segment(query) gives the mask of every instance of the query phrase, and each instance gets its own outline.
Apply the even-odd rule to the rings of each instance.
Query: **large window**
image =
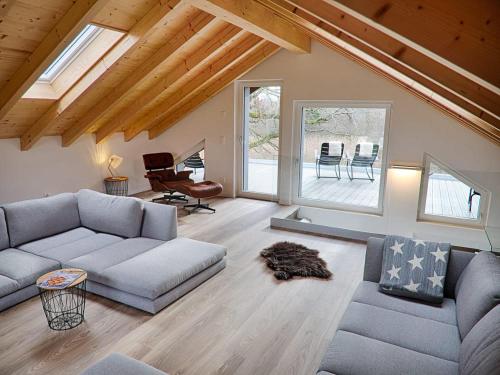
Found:
[[[266,198],[276,199],[278,190],[278,168],[280,140],[280,110],[281,88],[277,83],[249,83],[245,82],[242,87],[243,105],[242,111],[241,156],[242,156],[241,171],[240,194]]]
[[[298,138],[300,153],[298,166],[295,176],[297,182],[296,195],[296,203],[316,206],[378,213],[382,211],[383,191],[385,179],[385,156],[390,104],[384,103],[359,103],[330,101],[326,102],[314,102],[305,101],[296,103],[295,114],[300,132]]]
[[[446,165],[426,154],[425,161],[425,169],[422,184],[419,213],[420,219],[446,222],[465,225],[481,226],[484,220],[489,194],[486,190],[476,185]]]

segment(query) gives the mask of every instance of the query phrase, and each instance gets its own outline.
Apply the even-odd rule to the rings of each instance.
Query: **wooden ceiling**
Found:
[[[155,138],[236,79],[282,48],[298,53],[309,53],[311,40],[316,40],[395,82],[494,142],[500,145],[500,4],[497,0],[404,0],[139,0],[0,0],[0,138],[20,138],[20,148],[27,151],[43,136],[60,134],[63,146],[69,146],[85,133],[94,133],[98,144],[116,132],[123,132],[125,141],[129,141],[145,130],[150,138]],[[81,65],[73,80],[54,88],[58,95],[27,95],[40,75],[89,22],[122,33],[121,39],[112,34],[112,47],[83,71]]]

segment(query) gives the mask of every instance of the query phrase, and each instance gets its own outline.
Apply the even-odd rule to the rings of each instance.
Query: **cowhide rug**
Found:
[[[267,266],[274,271],[274,276],[280,280],[287,280],[295,276],[308,277],[316,277],[326,279],[331,278],[332,274],[327,268],[326,262],[318,256],[319,252],[308,248],[302,245],[290,242],[279,242],[261,251],[261,256],[265,258]]]

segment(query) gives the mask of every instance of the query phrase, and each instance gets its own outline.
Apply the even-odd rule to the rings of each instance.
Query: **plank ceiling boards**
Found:
[[[129,141],[147,130],[150,138],[157,137],[198,106],[281,48],[297,53],[309,53],[311,40],[316,40],[394,82],[493,142],[500,144],[500,69],[500,3],[493,0],[468,1],[464,0],[371,0],[114,0],[0,0],[0,138],[19,138],[21,150],[30,150],[42,136],[60,135],[62,146],[70,146],[84,134],[94,133],[99,144],[117,132],[123,132],[125,141]],[[90,67],[77,62],[67,66],[60,77],[75,77],[42,85],[33,83],[69,42],[89,23],[120,32],[108,46],[95,51]]]

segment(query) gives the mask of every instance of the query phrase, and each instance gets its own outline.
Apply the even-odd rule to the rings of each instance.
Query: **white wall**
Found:
[[[283,143],[281,153],[282,168],[280,202],[289,204],[292,200],[290,188],[292,158],[293,100],[383,100],[392,102],[391,122],[389,131],[388,161],[422,162],[424,152],[429,153],[493,193],[489,223],[500,227],[500,148],[458,123],[453,119],[409,93],[399,86],[318,43],[313,43],[311,55],[298,55],[282,50],[247,74],[243,80],[283,79],[283,106],[282,115]],[[102,146],[95,147],[92,135],[85,136],[69,148],[60,148],[60,137],[45,137],[28,152],[19,151],[18,140],[0,140],[0,203],[41,196],[45,193],[53,194],[64,191],[75,191],[83,187],[102,189],[102,178],[107,175],[105,168],[96,164],[96,154],[106,157],[113,153],[124,157],[124,161],[118,172],[130,178],[130,194],[148,189],[148,181],[143,177],[144,171],[141,155],[148,152],[171,151],[177,156],[205,138],[206,149],[207,178],[222,182],[225,186],[224,195],[233,196],[235,189],[235,135],[234,87],[230,86],[155,140],[149,142],[146,132],[127,144],[118,133]],[[464,244],[478,238],[479,232],[447,226],[416,222],[417,201],[420,181],[418,173],[411,176],[398,175],[391,171],[388,175],[383,216],[356,214],[332,210],[315,210],[319,219],[330,224],[342,223],[354,229],[358,227],[385,233],[394,232],[427,236],[444,233]]]

